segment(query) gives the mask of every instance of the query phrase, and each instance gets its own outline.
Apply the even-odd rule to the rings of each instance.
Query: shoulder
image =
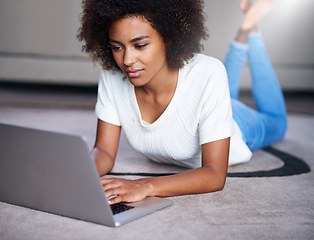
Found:
[[[106,95],[111,96],[117,99],[123,99],[127,94],[129,90],[129,85],[130,85],[129,81],[125,78],[123,73],[122,72],[107,70],[101,70],[98,85],[98,95],[101,96]]]
[[[200,83],[203,82],[204,85],[206,81],[207,82],[212,82],[216,80],[216,81],[220,82],[219,80],[223,79],[227,79],[227,76],[225,68],[223,63],[219,60],[213,57],[208,56],[201,54],[197,54],[181,69],[182,75],[186,80],[187,81],[191,81],[195,82],[196,81]]]
[[[106,70],[101,70],[100,72],[99,83],[99,87],[114,88],[120,88],[127,87],[127,84],[129,82],[124,79],[125,77],[123,73],[118,71]]]
[[[201,54],[196,54],[192,59],[185,64],[181,71],[183,72],[186,77],[193,76],[193,78],[198,77],[203,80],[219,75],[222,77],[226,76],[226,71],[223,63],[219,60],[213,57],[208,56]]]

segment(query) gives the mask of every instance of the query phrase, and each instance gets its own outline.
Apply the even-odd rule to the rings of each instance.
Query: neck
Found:
[[[157,79],[157,77],[152,81],[144,86],[138,87],[138,88],[146,94],[158,97],[164,94],[173,93],[175,90],[177,85],[178,73],[179,69],[169,69],[168,71],[163,74],[159,75]]]
[[[152,81],[144,86],[135,88],[135,92],[138,105],[143,119],[147,122],[152,123],[156,121],[161,115],[165,110],[171,101],[175,93],[177,85],[178,77],[178,68],[177,70],[171,71],[165,77],[157,79],[157,81]]]

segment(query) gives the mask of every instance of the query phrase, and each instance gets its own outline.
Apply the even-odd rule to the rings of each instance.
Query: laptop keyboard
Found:
[[[113,215],[126,211],[135,207],[132,206],[129,206],[123,203],[118,203],[116,204],[110,205]]]

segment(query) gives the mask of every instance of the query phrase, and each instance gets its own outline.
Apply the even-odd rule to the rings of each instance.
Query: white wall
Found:
[[[76,31],[79,26],[80,0],[0,0],[0,80],[11,81],[44,82],[75,84],[97,84],[99,67],[94,68],[86,55],[81,52],[81,44],[76,39]],[[309,89],[314,90],[314,50],[313,46],[314,40],[314,29],[311,25],[314,21],[314,17],[311,11],[314,9],[314,0],[276,0],[278,6],[265,18],[260,27],[270,56],[281,83],[285,89]],[[205,0],[205,10],[207,17],[207,25],[211,36],[205,43],[205,53],[223,60],[229,41],[235,34],[243,16],[237,7],[239,0]],[[242,88],[250,87],[250,79],[247,67],[243,74]]]
[[[96,84],[98,76],[98,69],[94,69],[92,64],[89,60],[86,55],[81,52],[81,43],[76,40],[76,32],[79,26],[79,16],[81,9],[80,0],[0,0],[0,6],[0,79],[4,80],[38,82],[49,82],[79,84]]]
[[[314,17],[313,13],[314,7],[314,0],[275,0],[276,6],[274,10],[266,16],[260,25],[260,29],[263,35],[266,46],[276,72],[283,88],[291,90],[314,90],[314,27],[313,29]],[[235,34],[242,19],[242,14],[237,7],[239,1],[233,0],[205,0],[206,4],[206,10],[208,17],[208,21],[207,25],[211,33],[211,37],[206,43],[206,53],[215,56],[223,61],[229,41]],[[244,68],[242,87],[246,88],[250,86],[250,78],[248,69]]]

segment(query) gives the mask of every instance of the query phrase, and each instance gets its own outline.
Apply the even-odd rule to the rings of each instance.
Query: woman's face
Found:
[[[158,78],[165,77],[169,70],[166,58],[166,50],[164,42],[160,35],[143,16],[132,16],[114,21],[110,28],[109,33],[110,42],[113,56],[117,64],[133,85],[137,87],[144,86],[151,82],[158,82]]]

